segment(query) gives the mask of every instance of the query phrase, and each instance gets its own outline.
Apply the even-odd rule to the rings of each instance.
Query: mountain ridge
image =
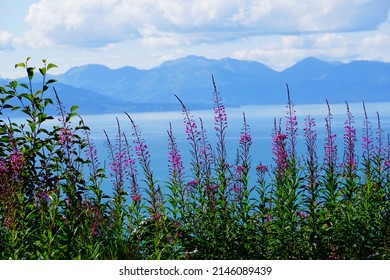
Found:
[[[125,106],[140,110],[177,108],[177,101],[174,95],[179,96],[186,104],[190,104],[196,108],[209,107],[212,103],[213,86],[211,80],[211,75],[215,77],[217,87],[220,92],[226,106],[234,106],[264,104],[284,104],[286,100],[286,92],[285,83],[289,86],[295,104],[323,103],[326,98],[330,103],[350,102],[390,102],[390,63],[373,61],[353,61],[348,63],[334,62],[328,62],[312,57],[308,57],[281,71],[276,71],[259,62],[233,59],[234,58],[212,59],[193,55],[165,62],[148,70],[142,70],[131,66],[127,66],[116,69],[111,69],[104,65],[92,64],[74,67],[54,78],[64,85],[61,89],[65,95],[72,96],[68,102],[72,101],[81,108],[90,106],[86,111],[123,111]],[[92,110],[91,106],[83,96],[96,96]]]

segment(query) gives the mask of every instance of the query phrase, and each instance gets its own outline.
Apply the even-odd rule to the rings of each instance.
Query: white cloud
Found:
[[[292,1],[276,0],[212,0],[92,0],[41,0],[37,3],[32,5],[26,18],[31,28],[24,38],[39,37],[45,44],[52,45],[59,44],[92,47],[100,47],[110,43],[121,42],[135,38],[142,39],[145,45],[170,45],[212,41],[217,36],[219,40],[235,40],[244,36],[272,34],[294,34],[316,32],[342,32],[346,30],[374,29],[386,18],[390,5],[389,0],[354,0],[350,1],[330,0],[296,0]],[[145,30],[153,30],[153,32],[145,32]]]
[[[385,48],[390,47],[390,35],[382,34],[377,34],[377,35],[364,38],[363,41],[363,45],[366,47],[387,47]]]
[[[252,42],[249,47],[244,47],[234,52],[233,56],[238,59],[250,60],[254,60],[262,62],[276,70],[282,70],[303,59],[309,56],[313,56],[325,60],[338,60],[342,61],[358,57],[358,50],[357,46],[362,43],[356,41],[356,38],[328,33],[330,34],[309,34],[297,36],[275,36],[270,40],[272,43],[265,42],[266,37],[257,40],[259,46],[254,47]]]
[[[12,39],[12,35],[9,32],[5,31],[1,31],[0,29],[0,50],[5,49],[11,48]]]

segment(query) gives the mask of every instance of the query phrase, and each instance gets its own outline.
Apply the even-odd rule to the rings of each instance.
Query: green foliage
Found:
[[[344,161],[339,165],[330,107],[326,121],[325,157],[323,163],[318,160],[314,118],[307,116],[304,133],[307,152],[306,157],[296,155],[297,123],[288,87],[287,96],[286,127],[274,124],[273,145],[274,165],[267,167],[260,163],[255,167],[256,183],[252,184],[251,133],[244,114],[242,128],[235,161],[228,163],[226,143],[227,118],[220,94],[213,77],[216,146],[211,145],[201,119],[197,122],[181,100],[184,122],[192,157],[190,166],[184,167],[172,127],[168,131],[168,160],[169,176],[165,182],[156,182],[151,169],[149,151],[138,127],[127,113],[132,134],[131,139],[123,132],[118,120],[118,132],[113,141],[106,133],[109,150],[109,171],[102,167],[88,127],[77,113],[78,106],[64,107],[55,89],[55,80],[46,78],[49,71],[57,66],[44,60],[41,68],[30,67],[29,59],[14,66],[26,70],[27,82],[12,81],[0,89],[0,202],[0,259],[389,259],[390,225],[389,205],[390,191],[390,138],[385,146],[379,117],[375,147],[367,116],[364,125],[362,165],[357,165],[355,150],[356,135],[348,105],[344,139]],[[103,192],[101,187],[109,178],[114,192],[111,196]],[[41,76],[42,84],[40,88],[34,89],[32,84],[37,75]],[[57,116],[49,113],[53,107],[57,107]]]

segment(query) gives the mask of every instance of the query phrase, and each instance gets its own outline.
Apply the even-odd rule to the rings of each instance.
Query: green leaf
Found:
[[[28,79],[31,81],[33,79],[35,67],[28,67],[27,69]]]
[[[49,79],[46,83],[46,85],[53,83],[59,82],[57,80],[53,79]]]
[[[22,93],[24,94],[20,94],[20,97],[24,98],[30,101],[31,102],[35,101],[34,100],[33,96],[32,95],[27,93]]]
[[[71,114],[72,113],[76,111],[79,107],[77,106],[72,106],[70,109]]]
[[[46,71],[47,71],[46,67],[42,67],[44,68],[39,68],[40,73],[44,76],[46,75]]]
[[[24,88],[29,89],[28,85],[24,83],[21,83],[20,86]]]
[[[50,63],[47,65],[47,70],[51,69],[52,68],[58,68],[58,66],[56,64]]]
[[[49,104],[53,104],[53,102],[50,98],[46,98],[45,100],[44,98],[44,103],[45,107],[49,105]]]
[[[13,106],[9,104],[5,104],[3,107],[3,109],[6,109],[13,108]]]
[[[25,63],[21,62],[17,64],[15,64],[15,68],[20,68],[18,67],[22,68],[26,68],[26,67]]]
[[[10,82],[10,86],[14,89],[16,89],[16,88],[18,84],[19,83],[15,80]]]

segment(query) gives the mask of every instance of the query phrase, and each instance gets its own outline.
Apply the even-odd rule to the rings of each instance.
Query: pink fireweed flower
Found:
[[[131,148],[128,142],[126,136],[125,139],[126,157],[124,161],[125,174],[127,179],[130,180],[131,184],[131,188],[132,200],[135,201],[140,201],[141,198],[139,194],[139,188],[137,178],[138,173],[136,167],[136,163],[131,152]]]
[[[329,164],[334,165],[337,158],[337,145],[335,144],[335,140],[337,136],[336,134],[330,134],[326,137],[325,142],[324,148],[325,154],[325,161]]]
[[[213,194],[215,194],[217,191],[219,186],[217,185],[208,185],[210,186],[205,186],[204,188],[206,192]]]
[[[88,166],[90,171],[90,175],[92,176],[96,176],[100,163],[99,164],[98,153],[96,147],[94,143],[90,137],[90,132],[86,129],[84,130],[83,131],[83,135],[84,134],[87,146],[85,150],[85,155],[88,162]]]
[[[256,173],[258,177],[258,179],[260,183],[264,183],[265,181],[265,176],[268,171],[268,167],[267,166],[262,164],[261,162],[259,165],[257,165],[255,169],[256,169]]]
[[[59,144],[67,149],[71,148],[73,143],[72,142],[73,135],[72,130],[69,125],[68,119],[68,115],[65,110],[65,108],[62,103],[58,96],[57,92],[55,90],[55,94],[57,101],[57,111],[59,115],[58,121],[62,124],[59,130]]]
[[[306,212],[302,211],[298,211],[298,215],[299,215],[301,219],[307,219],[308,218],[308,214]]]
[[[239,147],[237,157],[237,161],[236,165],[240,165],[245,166],[249,171],[249,167],[251,164],[250,148],[252,144],[252,137],[251,137],[249,125],[247,124],[246,119],[245,113],[243,113],[243,128],[242,126],[239,142]]]
[[[12,223],[12,218],[6,217],[5,218],[3,222],[4,227],[7,231],[9,230]]]
[[[240,137],[240,144],[244,144],[243,145],[247,144],[251,144],[252,143],[250,134],[246,132],[243,132]]]
[[[126,114],[130,121],[132,126],[133,132],[132,134],[134,138],[133,142],[135,146],[134,145],[134,150],[141,166],[143,169],[146,176],[150,182],[151,184],[153,181],[153,177],[152,172],[150,166],[150,154],[148,150],[144,140],[141,136],[141,132],[139,131],[138,127],[130,116],[130,115],[126,113]]]
[[[187,185],[188,186],[193,187],[197,186],[200,182],[199,180],[192,180],[188,182]]]
[[[318,174],[317,163],[318,159],[317,152],[317,147],[316,143],[317,139],[317,134],[315,128],[316,125],[314,119],[309,114],[305,119],[304,135],[305,143],[307,154],[306,164],[308,173],[307,172],[306,181],[310,189],[315,189],[317,184]]]
[[[216,84],[214,78],[214,76],[212,76],[212,80],[214,89],[214,95],[213,99],[214,103],[214,118],[215,130],[220,133],[223,134],[225,130],[227,127],[227,116],[225,108],[222,102],[222,99],[218,90],[217,89]]]
[[[137,202],[141,201],[141,196],[138,194],[134,194],[132,197],[132,201]]]
[[[273,137],[272,142],[272,151],[275,157],[276,167],[277,172],[280,174],[284,174],[284,172],[287,166],[287,158],[288,156],[285,141],[287,138],[286,134],[283,134],[279,132]]]
[[[59,133],[59,144],[66,147],[71,147],[72,143],[73,134],[70,128],[68,127],[61,127]]]
[[[260,164],[256,166],[256,170],[258,173],[263,175],[268,172],[268,167],[265,165]]]
[[[10,154],[9,155],[9,166],[8,168],[4,162],[3,165],[1,168],[4,171],[11,171],[12,173],[11,175],[13,179],[20,178],[23,167],[24,157],[23,159],[23,154],[17,149],[16,149]]]
[[[0,175],[3,174],[4,174],[8,172],[8,168],[5,161],[2,159],[0,159]]]
[[[344,165],[347,169],[349,174],[351,174],[355,168],[357,164],[356,156],[355,151],[355,144],[357,140],[356,135],[356,130],[354,127],[354,118],[349,109],[348,103],[346,103],[347,107],[347,119],[344,124]]]
[[[224,163],[226,159],[226,139],[225,139],[227,124],[227,116],[225,108],[222,102],[221,94],[218,92],[214,78],[212,75],[212,79],[214,90],[213,94],[214,110],[214,126],[216,133],[218,141],[217,142],[217,148],[218,156],[220,163]]]
[[[243,166],[235,166],[235,171],[240,174],[246,170],[247,169]]]
[[[232,188],[232,189],[234,196],[235,200],[239,202],[240,201],[242,200],[243,196],[243,189],[242,185],[237,185]]]
[[[195,180],[190,180],[185,186],[186,191],[191,192],[198,186],[199,186],[200,182],[200,180],[197,180],[193,179]]]
[[[331,113],[329,104],[327,101],[328,111],[328,115],[325,119],[326,125],[326,134],[327,136],[325,140],[324,148],[325,156],[324,160],[325,164],[332,168],[334,167],[337,161],[337,146],[335,142],[336,140],[337,135],[332,132],[332,128],[331,123],[332,117],[333,117]]]
[[[46,189],[43,189],[38,191],[34,194],[35,202],[35,207],[38,207],[41,203],[45,204],[49,203],[49,202],[51,198],[48,194]]]
[[[317,157],[316,152],[316,146],[317,134],[314,128],[315,128],[316,125],[314,119],[310,115],[305,118],[304,136],[309,159],[310,163],[316,161]]]
[[[198,131],[196,123],[187,108],[178,96],[174,95],[180,103],[182,107],[182,113],[184,117],[185,131],[187,135],[187,139],[191,147],[191,151],[190,152],[192,156],[191,163],[192,168],[193,166],[192,172],[195,177],[199,177],[201,173],[200,144],[201,139],[202,139],[200,130]]]
[[[183,172],[184,168],[183,163],[180,152],[179,152],[177,143],[172,130],[172,126],[170,123],[170,129],[168,132],[168,163],[171,176],[180,181],[182,181]]]

